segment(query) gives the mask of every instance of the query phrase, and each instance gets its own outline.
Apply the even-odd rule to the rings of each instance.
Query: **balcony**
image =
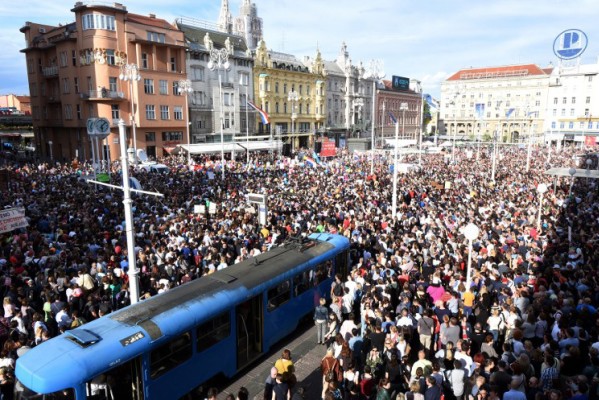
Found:
[[[94,101],[119,100],[124,100],[124,92],[115,91],[111,91],[104,88],[99,90],[92,90],[85,92],[80,93],[80,97],[87,100]]]
[[[234,84],[230,82],[221,82],[222,88],[233,88],[234,86]]]
[[[45,77],[53,77],[58,76],[58,66],[52,66],[48,67],[43,67],[42,70],[42,75]]]

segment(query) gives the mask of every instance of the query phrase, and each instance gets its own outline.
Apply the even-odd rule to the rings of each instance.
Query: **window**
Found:
[[[590,96],[587,96],[586,99],[586,104],[590,104],[591,99]]]
[[[556,122],[555,121],[551,123],[551,129],[556,129]]]
[[[268,290],[267,297],[268,301],[267,306],[268,311],[272,311],[279,307],[285,303],[290,300],[290,283],[288,279],[278,285]]]
[[[176,58],[171,56],[170,61],[171,72],[175,72],[177,71],[177,67]]]
[[[168,81],[166,80],[159,80],[159,93],[162,95],[168,95]]]
[[[63,78],[63,93],[66,94],[70,93],[70,89],[69,80],[68,78]]]
[[[248,86],[249,84],[249,74],[245,73],[240,73],[240,84],[243,86]]]
[[[161,105],[160,107],[161,119],[164,120],[168,120],[169,118],[169,106],[167,105]]]
[[[40,85],[40,92],[41,96],[46,96],[46,86],[45,82],[41,82]]]
[[[162,132],[162,141],[164,142],[168,142],[181,141],[183,137],[183,133],[181,132]]]
[[[205,72],[204,67],[196,66],[192,66],[191,69],[191,79],[194,81],[204,81],[204,76]]]
[[[142,53],[141,56],[142,65],[140,66],[144,69],[148,69],[149,68],[148,59],[148,54],[146,53]]]
[[[117,78],[115,77],[109,77],[109,90],[112,92],[116,92],[117,90]]]
[[[116,29],[115,17],[110,15],[99,14],[93,13],[95,14],[87,14],[82,16],[82,20],[83,30],[96,29],[101,29],[115,31]]]
[[[81,108],[81,107],[78,103],[76,106],[77,120],[81,120],[82,119]]]
[[[591,76],[590,74],[588,77],[588,82],[592,82],[593,78],[592,74]]]
[[[30,92],[31,96],[36,97],[37,95],[37,84],[35,83],[31,83],[30,88]]]
[[[306,95],[310,96],[308,95],[310,95],[310,85],[307,85],[306,88]]]
[[[589,121],[588,124],[588,129],[592,129],[593,124],[592,121]]]
[[[111,116],[113,120],[119,120],[120,118],[120,112],[118,104],[112,104],[111,107]]]
[[[566,116],[566,109],[562,109],[561,112],[561,116]]]
[[[173,95],[180,96],[181,94],[178,89],[178,81],[173,81],[172,86],[172,91]]]
[[[557,109],[553,109],[553,116],[557,116]]]
[[[565,123],[564,122],[560,122],[560,129],[564,129],[565,125]]]
[[[152,120],[156,119],[155,110],[155,106],[153,105],[146,105],[146,119],[151,120]]]
[[[231,329],[230,318],[229,312],[226,312],[208,321],[197,327],[196,332],[197,339],[196,346],[198,352],[204,351],[220,342],[228,337],[229,337]]]
[[[562,100],[563,104],[567,104],[567,97],[563,97],[563,102]]]
[[[574,122],[569,122],[568,128],[571,129],[575,128],[574,127]]]
[[[575,116],[575,109],[573,108],[571,109],[570,110],[570,116]]]
[[[590,111],[587,107],[584,111],[584,115],[585,117],[589,117],[590,114],[589,113]]]
[[[571,99],[572,104],[575,104],[576,102],[576,97],[572,97],[572,101]]]
[[[144,93],[147,94],[154,94],[154,83],[153,79],[144,79]]]
[[[75,50],[72,50],[71,59],[72,57],[72,66],[76,66],[77,60],[77,54]]]
[[[111,49],[107,49],[106,52],[106,63],[109,65],[116,65],[115,60],[115,50]]]
[[[277,101],[275,104],[275,113],[279,113],[279,104]]]
[[[538,100],[536,101],[535,102],[535,106],[538,107],[540,106],[540,101]]]
[[[70,104],[66,104],[65,107],[65,119],[70,120],[74,119],[73,118],[72,111],[72,107]]]
[[[279,83],[277,82],[275,82],[275,93],[279,93]]]
[[[74,89],[76,94],[80,93],[79,92],[79,80],[76,76],[74,79]]]
[[[314,279],[315,273],[312,269],[298,274],[293,278],[294,292],[294,296],[296,297],[305,292],[314,286]]]
[[[155,142],[155,132],[146,132],[145,135],[145,141],[148,142]]]
[[[68,62],[67,59],[67,52],[60,52],[60,66],[62,67],[66,67]]]
[[[287,93],[287,85],[288,84],[284,83],[283,88],[283,93]]]
[[[170,342],[151,352],[150,357],[150,376],[153,380],[160,376],[178,366],[190,358],[193,352],[192,348],[191,333],[187,332],[176,338]]]
[[[191,101],[193,105],[198,105],[202,106],[206,104],[206,96],[205,92],[201,91],[195,92],[194,90],[191,97]]]
[[[174,109],[174,119],[177,120],[182,120],[183,118],[183,108],[180,106],[175,106]]]
[[[165,34],[163,33],[154,32],[150,31],[147,31],[147,40],[149,41],[161,43],[165,43]]]
[[[299,95],[302,95],[303,93],[303,85],[300,84],[299,87]]]

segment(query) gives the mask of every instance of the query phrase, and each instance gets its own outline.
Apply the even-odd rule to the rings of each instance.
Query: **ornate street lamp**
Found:
[[[130,119],[132,131],[132,143],[134,151],[133,164],[137,164],[136,130],[136,122],[135,118],[136,112],[136,108],[134,103],[133,92],[133,83],[141,80],[141,76],[139,68],[136,64],[125,64],[121,66],[121,72],[118,78],[122,81],[128,82],[129,86],[130,110]]]
[[[186,124],[187,131],[188,157],[187,156],[188,165],[191,165],[191,151],[190,144],[191,146],[190,135],[190,130],[188,98],[189,94],[193,93],[192,82],[188,79],[183,80],[179,80],[178,85],[178,91],[181,96],[182,93],[185,97],[186,103],[185,101]]]
[[[223,111],[224,105],[222,91],[222,83],[221,70],[224,71],[229,70],[230,66],[228,61],[229,53],[225,47],[221,49],[212,49],[210,53],[210,59],[208,63],[208,68],[213,71],[218,70],[219,91],[220,97],[220,121],[221,143],[221,160],[222,180],[224,181],[225,177],[225,173],[224,144],[224,116]]]

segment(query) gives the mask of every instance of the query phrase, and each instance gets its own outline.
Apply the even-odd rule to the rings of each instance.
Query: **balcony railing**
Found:
[[[49,67],[43,67],[42,69],[42,73],[44,77],[48,77],[57,76],[58,74],[58,66],[51,66]]]
[[[88,92],[82,93],[80,94],[81,98],[88,99],[124,99],[124,92],[116,91],[112,91],[105,89],[99,90],[91,90]]]

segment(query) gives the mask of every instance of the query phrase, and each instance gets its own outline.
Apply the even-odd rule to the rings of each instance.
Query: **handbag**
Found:
[[[337,362],[336,358],[335,361],[332,367],[330,367],[325,376],[325,381],[328,382],[334,381],[336,376],[335,371],[335,367]]]

